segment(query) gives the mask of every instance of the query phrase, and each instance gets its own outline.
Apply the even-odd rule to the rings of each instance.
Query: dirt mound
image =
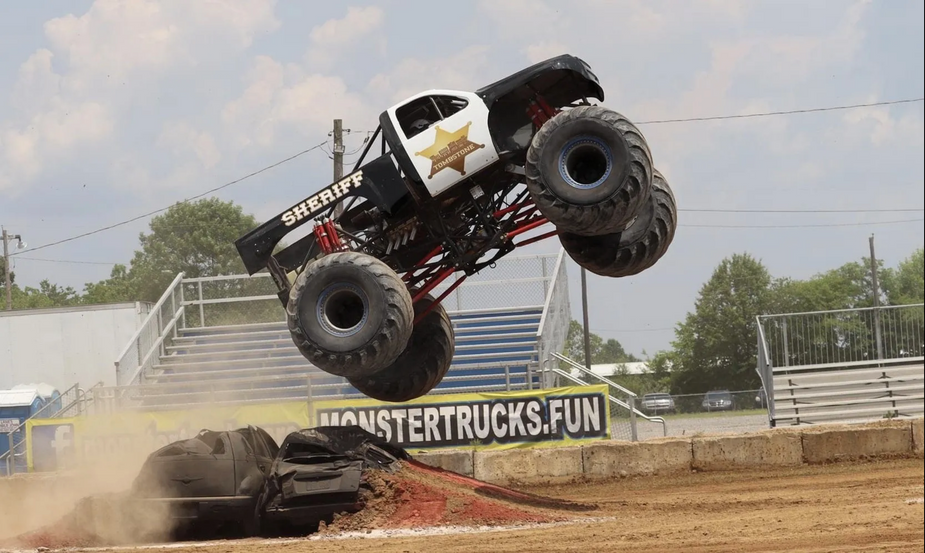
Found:
[[[577,513],[596,510],[598,506],[539,496],[493,485],[406,459],[396,473],[370,469],[363,474],[369,489],[364,491],[360,501],[365,505],[360,512],[335,516],[330,525],[320,524],[319,534],[443,526],[514,526],[567,520]],[[170,541],[166,513],[145,512],[132,515],[126,507],[127,496],[123,494],[108,494],[81,500],[71,513],[52,524],[6,541],[0,539],[0,548],[16,549],[98,547]]]
[[[378,471],[367,473],[365,478],[371,489],[363,494],[364,508],[357,513],[336,516],[332,524],[319,528],[319,534],[328,534],[383,529],[416,528],[434,526],[501,526],[556,522],[570,519],[570,513],[596,510],[596,506],[533,495],[493,485],[411,460],[404,462],[401,470],[393,474]]]

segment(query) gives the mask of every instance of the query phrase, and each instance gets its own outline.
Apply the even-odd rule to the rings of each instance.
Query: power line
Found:
[[[711,116],[684,118],[667,119],[643,121],[636,122],[637,125],[709,121],[753,118],[786,115],[800,114],[841,110],[901,104],[919,102],[925,101],[925,97],[914,98],[859,104],[800,109],[779,111],[762,112],[758,112],[746,114]]]
[[[832,111],[920,102],[924,101],[925,97],[915,98],[827,107],[752,113],[746,114],[697,117],[641,121],[637,125],[739,119]],[[314,150],[320,149],[327,144],[327,140],[261,169],[192,197],[175,203],[184,203],[205,196],[257,175],[293,160]],[[85,233],[25,250],[23,252],[11,254],[11,257],[32,251],[35,251],[65,243],[113,229],[167,210],[174,204],[170,205],[135,217]],[[370,132],[368,131],[350,131],[348,128],[347,133],[354,132]],[[731,227],[725,226],[724,228],[750,228],[748,227]],[[690,226],[705,226],[703,225],[686,225]],[[833,226],[831,225],[815,225],[819,226]]]
[[[800,224],[790,225],[784,224],[762,225],[739,225],[709,224],[681,224],[677,226],[682,227],[711,228],[770,228],[774,229],[779,228],[813,228],[832,227],[865,226],[891,224],[895,224],[925,221],[925,217],[915,219],[907,219],[886,221],[868,222],[842,223],[806,224]]]
[[[595,329],[590,329],[594,332],[628,333],[658,332],[672,331],[675,330],[675,327],[662,327],[660,328],[632,329],[603,329],[599,328]]]
[[[265,167],[241,177],[176,203],[185,203],[197,199],[248,179],[293,160],[314,150],[321,148],[327,142],[325,141]],[[175,204],[169,206],[163,207],[129,219],[91,231],[78,235],[25,250],[21,253],[31,252],[58,245],[119,227],[167,210]]]
[[[23,260],[54,263],[75,264],[105,265],[114,265],[119,264],[114,262],[88,261],[72,260],[50,259],[19,256],[16,261]]]
[[[925,208],[901,208],[879,209],[807,209],[803,210],[797,209],[712,209],[687,208],[685,209],[678,209],[679,212],[721,213],[754,213],[758,214],[769,213],[788,213],[792,214],[799,213],[819,214],[824,213],[876,213],[881,212],[885,213],[890,212],[924,212]]]

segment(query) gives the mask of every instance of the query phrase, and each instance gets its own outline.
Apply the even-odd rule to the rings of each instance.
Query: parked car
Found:
[[[669,393],[648,393],[643,396],[641,404],[643,409],[648,412],[656,414],[659,413],[672,413],[676,412],[676,408],[674,399]]]
[[[706,393],[702,403],[703,409],[707,411],[720,411],[731,410],[733,407],[733,397],[730,391],[726,390],[713,390]]]

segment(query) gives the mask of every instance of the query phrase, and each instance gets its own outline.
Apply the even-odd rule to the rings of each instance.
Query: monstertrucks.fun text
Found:
[[[480,271],[517,247],[556,235],[572,260],[595,274],[611,277],[635,275],[655,264],[665,253],[676,231],[676,206],[670,187],[654,166],[652,155],[643,135],[624,115],[590,102],[605,97],[598,80],[584,60],[565,54],[529,67],[477,91],[427,90],[383,111],[376,129],[351,174],[297,203],[235,242],[249,275],[267,269],[277,285],[293,340],[303,355],[320,370],[344,377],[365,396],[398,403],[424,395],[440,382],[450,366],[454,351],[454,330],[440,301],[468,276]],[[277,252],[277,247],[287,234],[310,221],[313,231]],[[465,273],[436,298],[434,288],[456,272]],[[524,235],[549,223],[553,229],[528,238]],[[377,142],[381,148],[379,156],[364,162]]]

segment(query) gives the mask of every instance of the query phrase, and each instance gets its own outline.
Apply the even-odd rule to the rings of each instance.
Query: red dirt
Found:
[[[393,474],[382,471],[368,471],[363,476],[371,489],[361,497],[364,508],[356,513],[335,516],[331,525],[321,525],[319,532],[325,534],[347,531],[365,531],[377,529],[417,528],[439,526],[512,526],[565,520],[569,511],[594,510],[593,506],[520,492],[493,485],[414,461],[402,461],[402,468]],[[57,523],[16,537],[8,543],[0,542],[0,547],[57,549],[114,545],[113,540],[99,537],[78,516],[89,511],[84,503]],[[124,526],[116,513],[120,510],[118,500],[106,500],[102,505],[105,509],[96,520],[105,521],[107,538],[115,538],[116,542],[130,541],[140,533]]]
[[[565,511],[594,510],[594,506],[543,497],[507,489],[413,461],[405,461],[402,469],[395,474],[371,473],[366,476],[372,491],[364,498],[365,506],[360,512],[337,517],[331,525],[320,530],[324,533],[378,529],[417,528],[431,526],[508,526],[566,520]]]

